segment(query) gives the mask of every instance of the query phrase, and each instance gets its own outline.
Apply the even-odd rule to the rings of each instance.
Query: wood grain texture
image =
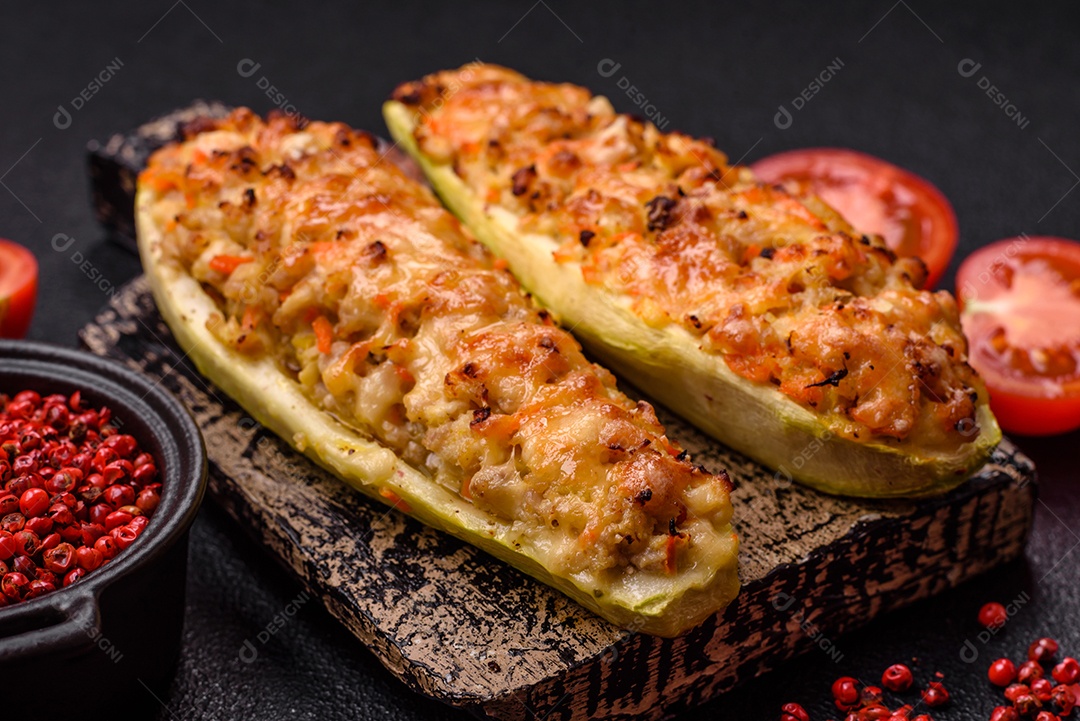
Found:
[[[733,497],[740,538],[742,594],[726,611],[679,639],[660,639],[613,627],[554,591],[472,547],[368,500],[297,454],[201,377],[178,349],[157,314],[145,280],[138,279],[122,289],[80,337],[91,351],[120,360],[158,379],[183,400],[203,429],[211,463],[210,494],[396,674],[413,689],[483,715],[506,719],[660,717],[697,705],[797,654],[811,651],[836,660],[836,637],[888,611],[933,595],[1019,555],[1030,532],[1035,496],[1034,467],[1006,440],[978,476],[945,497],[915,502],[840,499],[787,483],[785,479],[704,437],[661,408],[660,418],[697,460],[713,470],[726,467],[737,484]]]

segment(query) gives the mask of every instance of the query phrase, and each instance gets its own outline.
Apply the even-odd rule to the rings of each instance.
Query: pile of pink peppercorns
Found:
[[[10,398],[0,394],[0,606],[18,603],[72,584],[107,563],[130,546],[145,529],[160,500],[161,486],[154,458],[140,449],[136,439],[110,425],[111,410],[85,408],[78,390],[69,397],[57,394],[44,396],[27,389]]]

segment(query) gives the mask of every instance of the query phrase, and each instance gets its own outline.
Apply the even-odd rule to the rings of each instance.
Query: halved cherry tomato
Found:
[[[29,327],[36,300],[38,276],[38,265],[35,257],[29,250],[8,240],[0,239],[0,338],[23,338]]]
[[[919,176],[878,158],[851,150],[831,148],[813,148],[779,153],[754,163],[751,167],[764,182],[781,184],[796,194],[814,193],[831,206],[859,231],[883,236],[888,246],[900,256],[919,256],[925,263],[929,272],[925,287],[932,288],[945,271],[957,245],[958,226],[951,204],[937,188]]]
[[[957,276],[957,292],[962,309],[961,322],[970,344],[969,360],[988,385],[991,406],[1003,428],[1014,433],[1041,435],[1061,433],[1080,427],[1080,243],[1059,238],[1025,236],[999,241],[976,251],[963,262]]]

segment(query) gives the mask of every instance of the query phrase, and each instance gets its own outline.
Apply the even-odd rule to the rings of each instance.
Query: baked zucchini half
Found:
[[[578,344],[524,293],[508,271],[471,237],[426,189],[380,158],[372,137],[339,124],[313,122],[302,127],[284,115],[261,120],[244,108],[226,118],[189,127],[185,141],[157,151],[138,181],[136,212],[139,251],[160,313],[198,370],[292,446],[357,490],[470,543],[555,588],[616,625],[662,636],[677,636],[726,606],[738,594],[737,540],[731,526],[730,481],[694,465],[665,434],[648,403],[635,403],[616,389],[611,374],[585,359]]]
[[[954,299],[947,293],[918,290],[926,271],[918,259],[897,259],[879,238],[859,234],[823,202],[759,183],[748,168],[733,166],[708,142],[659,131],[652,125],[614,112],[607,100],[575,86],[534,82],[502,67],[475,64],[400,86],[383,110],[392,137],[418,161],[440,198],[603,363],[720,441],[776,470],[778,480],[796,480],[825,492],[862,497],[915,497],[939,494],[958,485],[985,462],[1001,437],[981,380],[969,365]]]

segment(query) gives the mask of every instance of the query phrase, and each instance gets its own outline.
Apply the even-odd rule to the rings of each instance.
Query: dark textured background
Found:
[[[302,114],[382,132],[379,105],[397,82],[477,58],[507,64],[535,77],[581,83],[610,96],[619,110],[636,110],[616,84],[622,75],[639,88],[674,128],[712,137],[735,159],[750,161],[787,148],[820,145],[849,146],[887,158],[933,180],[954,203],[962,230],[958,260],[981,244],[1020,233],[1076,236],[1080,217],[1080,139],[1080,52],[1076,4],[958,3],[876,0],[842,8],[803,3],[678,6],[672,4],[539,2],[326,4],[319,2],[261,8],[198,0],[154,0],[137,4],[62,3],[9,5],[0,12],[0,234],[32,246],[41,261],[43,287],[31,337],[69,344],[110,292],[138,272],[138,260],[109,242],[89,212],[84,145],[203,96],[266,111],[278,104],[257,86],[263,76]],[[1075,466],[1080,433],[1054,439],[1018,439],[1039,465],[1043,484],[1036,529],[1025,560],[838,640],[840,663],[814,653],[702,709],[698,718],[770,719],[784,700],[802,700],[818,720],[838,715],[825,707],[830,681],[843,672],[873,680],[887,664],[918,657],[918,676],[943,671],[955,701],[938,719],[985,719],[998,698],[983,680],[988,661],[1005,651],[1017,657],[1036,634],[1055,633],[1067,649],[1080,653],[1079,491]],[[417,718],[458,715],[453,710],[409,693],[315,603],[308,603],[245,665],[237,652],[299,594],[301,589],[215,508],[207,507],[194,528],[184,649],[173,686],[161,693],[160,719]],[[979,604],[990,599],[1022,601],[1007,628],[984,645],[974,618]],[[837,57],[842,70],[780,131],[772,117]],[[60,130],[52,119],[115,57],[123,66]],[[1022,130],[976,86],[985,74],[1030,121]],[[961,77],[956,65],[967,57],[983,64],[974,78]],[[962,662],[959,651],[969,639],[981,654],[975,665]],[[615,76],[604,78],[596,68],[606,58],[622,64]],[[76,239],[65,251],[54,251],[50,241],[60,232]],[[236,71],[244,58],[261,64],[250,78]]]

